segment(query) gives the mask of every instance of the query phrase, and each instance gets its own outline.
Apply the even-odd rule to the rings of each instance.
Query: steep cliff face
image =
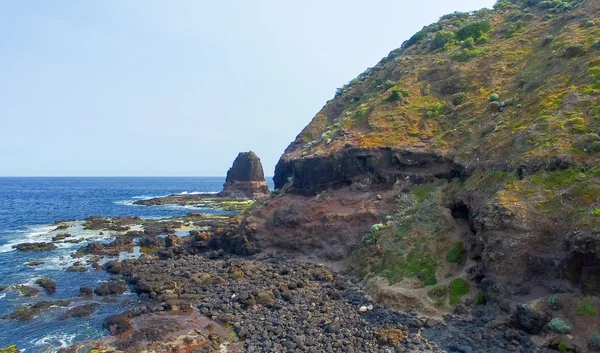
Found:
[[[475,303],[475,287],[485,292],[485,300],[494,301],[490,287],[511,299],[522,301],[556,292],[578,290],[598,294],[600,202],[600,1],[499,1],[494,9],[448,15],[423,29],[381,61],[338,90],[334,99],[328,102],[286,150],[276,168],[274,181],[278,192],[265,204],[256,206],[247,216],[245,235],[256,248],[273,248],[328,259],[343,259],[367,278],[381,278],[400,289],[404,298],[410,291],[416,297],[430,296],[431,304],[443,309],[461,302],[451,295],[453,283],[466,279],[472,288],[462,299],[471,297]]]
[[[253,151],[248,152],[240,152],[234,161],[232,167],[228,170],[225,184],[222,191],[218,196],[227,197],[256,198],[262,198],[269,195],[268,187],[265,181],[262,163],[258,157]]]

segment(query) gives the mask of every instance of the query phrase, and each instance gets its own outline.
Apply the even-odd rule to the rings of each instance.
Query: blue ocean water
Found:
[[[71,258],[70,254],[87,243],[61,245],[60,249],[38,253],[18,252],[12,249],[12,245],[21,242],[48,241],[48,232],[55,228],[52,224],[57,220],[80,220],[93,215],[105,217],[140,216],[144,218],[162,218],[183,215],[195,210],[178,206],[136,206],[131,203],[138,199],[188,192],[219,192],[222,188],[225,178],[215,177],[130,177],[96,178],[89,177],[73,178],[16,178],[0,178],[0,286],[24,284],[33,284],[37,278],[48,277],[57,282],[57,292],[52,295],[43,294],[33,298],[24,297],[14,291],[0,291],[0,318],[22,305],[38,301],[74,298],[70,307],[90,301],[77,298],[80,286],[94,286],[110,277],[103,271],[91,271],[83,273],[64,271],[77,260]],[[94,298],[101,305],[95,314],[87,318],[71,318],[61,321],[60,316],[64,309],[54,308],[40,314],[32,320],[23,322],[6,319],[0,319],[0,348],[14,344],[23,352],[55,352],[60,348],[75,342],[98,338],[107,334],[102,328],[102,319],[110,314],[124,311],[136,297],[132,295],[126,295],[114,304]],[[24,264],[30,261],[44,261],[42,265],[32,268]],[[96,234],[86,234],[83,230],[78,236],[100,236]],[[201,210],[216,213],[220,210]]]

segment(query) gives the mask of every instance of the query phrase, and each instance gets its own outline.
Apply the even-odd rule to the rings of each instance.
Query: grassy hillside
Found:
[[[498,202],[510,208],[519,208],[521,203],[536,199],[535,211],[567,219],[569,226],[589,228],[600,224],[600,135],[600,4],[596,1],[527,1],[498,1],[493,10],[484,9],[470,13],[456,13],[442,17],[439,22],[425,27],[378,63],[340,89],[289,147],[284,158],[293,159],[333,153],[345,147],[390,147],[433,152],[450,157],[474,171],[465,188],[487,187],[498,191]]]

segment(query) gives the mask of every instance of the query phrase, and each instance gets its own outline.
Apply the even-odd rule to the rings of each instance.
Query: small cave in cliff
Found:
[[[468,227],[472,234],[475,234],[476,232],[472,218],[471,212],[467,205],[463,201],[459,200],[451,203],[448,208],[450,209],[452,217],[456,220],[461,220],[467,223]]]

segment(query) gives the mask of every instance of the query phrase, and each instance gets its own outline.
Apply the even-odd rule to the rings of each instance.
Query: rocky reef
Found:
[[[226,182],[223,187],[223,191],[218,195],[222,197],[247,198],[254,199],[259,198],[263,198],[269,195],[269,190],[265,181],[262,163],[258,157],[253,151],[239,153],[234,161],[232,166],[227,173]]]

